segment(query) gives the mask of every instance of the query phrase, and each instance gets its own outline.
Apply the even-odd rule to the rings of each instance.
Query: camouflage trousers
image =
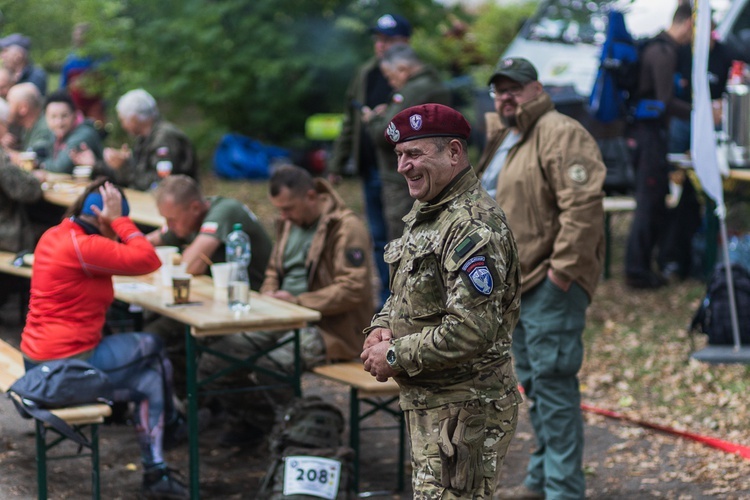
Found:
[[[411,443],[413,474],[412,479],[414,499],[421,500],[450,499],[491,499],[494,492],[497,478],[497,470],[501,467],[517,425],[518,405],[522,398],[515,390],[502,399],[485,403],[478,400],[447,404],[440,407],[425,410],[421,409],[405,411],[405,416]]]

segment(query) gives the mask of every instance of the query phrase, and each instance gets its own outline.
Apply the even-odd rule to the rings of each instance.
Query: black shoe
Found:
[[[653,273],[650,273],[642,275],[627,275],[625,281],[627,286],[636,289],[655,289],[666,285],[667,281],[662,277]]]
[[[165,467],[159,467],[153,470],[144,472],[142,487],[142,496],[147,499],[156,500],[180,500],[189,498],[188,490],[183,482],[174,477],[179,474],[176,470]]]
[[[261,444],[266,437],[266,433],[258,427],[248,423],[236,423],[227,425],[226,429],[219,438],[217,444],[222,447],[230,448],[234,447],[247,448],[253,448]]]

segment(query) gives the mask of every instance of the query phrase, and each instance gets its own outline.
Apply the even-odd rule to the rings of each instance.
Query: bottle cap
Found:
[[[236,231],[242,231],[243,228],[241,223],[235,223],[233,226],[233,230]]]

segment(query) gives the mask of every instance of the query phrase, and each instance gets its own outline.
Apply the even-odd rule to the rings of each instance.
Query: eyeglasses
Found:
[[[521,85],[516,86],[504,89],[495,89],[494,85],[490,85],[488,90],[489,96],[493,99],[501,98],[506,95],[513,97],[517,97],[523,92],[525,87]]]

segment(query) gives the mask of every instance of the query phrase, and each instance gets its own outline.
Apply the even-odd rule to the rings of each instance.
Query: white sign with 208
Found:
[[[305,494],[331,500],[336,498],[339,486],[341,465],[339,461],[331,459],[311,456],[289,456],[285,458],[284,482],[283,495]]]

